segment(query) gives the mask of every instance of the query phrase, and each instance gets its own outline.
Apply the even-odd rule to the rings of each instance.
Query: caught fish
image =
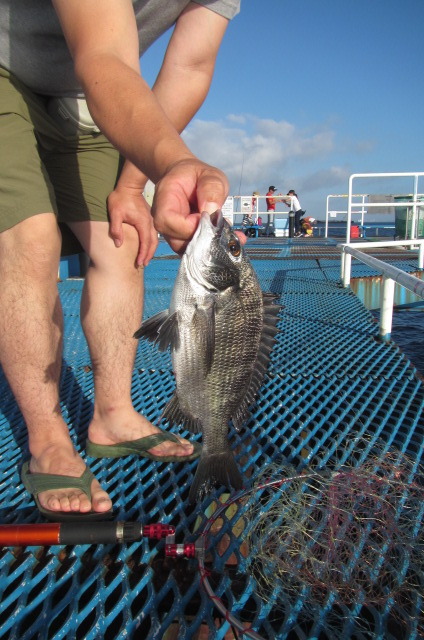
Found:
[[[219,484],[237,490],[242,488],[243,480],[228,443],[229,421],[238,431],[249,415],[249,408],[262,382],[273,346],[279,309],[273,294],[263,293],[251,264],[236,234],[218,209],[214,214],[202,213],[198,227],[182,258],[172,295],[169,309],[161,312],[146,320],[133,337],[151,340],[163,351],[170,347],[176,383],[175,393],[165,408],[163,415],[171,424],[182,425],[194,433],[203,432],[202,452],[188,499],[193,503]]]

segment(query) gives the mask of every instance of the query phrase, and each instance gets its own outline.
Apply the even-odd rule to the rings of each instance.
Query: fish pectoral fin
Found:
[[[137,339],[144,338],[150,341],[154,342],[158,336],[159,328],[168,317],[169,313],[168,309],[167,309],[158,313],[144,321],[139,329],[135,332],[133,337]]]
[[[158,330],[158,337],[156,341],[158,345],[159,350],[164,351],[169,347],[174,349],[178,349],[180,343],[179,336],[178,317],[178,313],[174,312],[173,314],[169,315],[165,320],[160,326]]]
[[[201,307],[197,307],[192,319],[192,326],[195,333],[197,343],[199,344],[204,343],[205,347],[203,353],[204,357],[205,371],[206,374],[210,372],[212,366],[215,348],[215,304],[213,302],[207,306]]]
[[[170,315],[169,310],[165,310],[156,314],[142,323],[141,327],[133,334],[136,339],[144,338],[158,345],[159,350],[164,351],[169,347],[178,347],[179,342],[178,329],[178,316],[176,311]]]

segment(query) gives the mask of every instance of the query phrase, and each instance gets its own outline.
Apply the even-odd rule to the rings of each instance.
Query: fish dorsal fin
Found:
[[[178,318],[177,311],[169,315],[169,310],[165,310],[156,314],[142,323],[141,327],[135,332],[134,337],[138,339],[144,338],[158,345],[159,351],[164,351],[169,347],[174,348],[178,348],[179,344],[178,329]]]
[[[278,331],[277,325],[278,321],[278,315],[282,305],[276,304],[275,303],[279,296],[271,293],[263,293],[263,327],[257,356],[247,390],[242,402],[232,416],[232,421],[235,429],[239,430],[244,422],[249,418],[250,412],[249,408],[253,402],[257,392],[262,384],[270,359],[270,354],[275,342],[275,336]]]

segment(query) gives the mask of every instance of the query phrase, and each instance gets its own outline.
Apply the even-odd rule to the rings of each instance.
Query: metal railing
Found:
[[[413,178],[413,192],[410,200],[389,202],[367,202],[366,206],[368,211],[369,208],[383,207],[387,208],[406,207],[412,208],[412,215],[410,239],[417,238],[417,211],[419,206],[423,206],[422,195],[418,191],[418,184],[419,178],[424,176],[424,172],[395,172],[391,173],[370,173],[352,174],[349,179],[348,199],[347,220],[346,243],[350,243],[350,235],[352,216],[352,210],[361,207],[362,215],[364,210],[364,202],[354,202],[354,198],[358,196],[353,193],[353,184],[356,179],[365,179],[398,178]]]
[[[419,246],[417,269],[424,269],[424,239],[419,240],[415,240],[384,242],[367,243],[343,244],[336,245],[342,249],[341,270],[341,279],[344,287],[349,287],[351,279],[351,258],[355,258],[375,269],[383,275],[380,310],[379,338],[385,342],[390,340],[392,325],[395,285],[396,283],[404,287],[416,295],[424,299],[424,282],[418,278],[361,251],[364,248],[387,247],[396,246],[415,245]]]
[[[331,201],[339,199],[346,199],[350,196],[347,194],[327,194],[326,205],[325,232],[325,237],[328,238],[329,222],[329,218],[333,217],[335,218],[338,214],[347,215],[348,211],[347,209],[338,209],[330,208]],[[366,211],[365,206],[365,202],[368,195],[366,194],[352,194],[351,198],[359,198],[361,199],[358,205],[361,206],[361,225],[365,224],[364,223],[364,218]]]
[[[258,217],[269,216],[271,220],[277,216],[288,218],[289,210],[289,206],[291,201],[290,197],[283,194],[275,194],[271,196],[264,195],[240,196],[228,196],[222,208],[223,214],[233,224],[235,215],[242,215],[247,214],[251,216],[255,222]],[[283,205],[283,209],[269,212],[268,213],[266,203],[266,198],[274,198],[277,204]]]

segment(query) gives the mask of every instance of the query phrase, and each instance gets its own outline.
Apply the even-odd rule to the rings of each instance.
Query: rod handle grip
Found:
[[[70,545],[83,544],[108,544],[132,542],[140,540],[142,536],[142,527],[140,523],[134,522],[89,522],[65,522],[61,524],[60,531],[60,544]]]

